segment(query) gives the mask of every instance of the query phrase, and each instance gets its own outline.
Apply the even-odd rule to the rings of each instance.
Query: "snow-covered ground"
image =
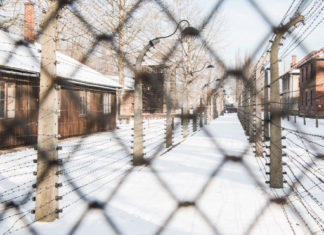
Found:
[[[64,234],[69,232],[75,224],[79,224],[76,234],[113,234],[114,230],[110,224],[121,234],[152,234],[165,226],[164,233],[169,234],[242,234],[248,231],[254,234],[323,234],[323,188],[323,161],[317,161],[302,180],[304,189],[299,185],[288,199],[289,205],[269,204],[269,199],[288,191],[289,185],[283,190],[272,190],[264,183],[267,178],[266,158],[255,158],[240,124],[235,114],[227,114],[190,136],[178,146],[154,160],[151,167],[131,167],[131,125],[122,124],[116,133],[102,133],[83,138],[68,140],[61,143],[63,147],[59,154],[64,163],[64,174],[59,177],[64,186],[59,190],[64,199],[59,203],[63,211],[60,219],[51,223],[33,222],[33,215],[29,212],[36,206],[30,198],[23,206],[20,214],[13,210],[8,211],[0,217],[0,233],[24,234],[28,231],[21,218],[25,219],[29,225],[41,234]],[[32,160],[36,158],[36,150],[28,149],[23,151],[2,155],[0,159],[1,174],[0,179],[1,201],[12,200],[22,200],[35,181],[35,165]],[[165,121],[160,119],[146,121],[144,125],[146,157],[153,157],[164,138]],[[104,210],[89,210],[87,201],[100,201],[105,203]],[[182,141],[179,120],[175,120],[175,134],[174,143]],[[298,164],[292,159],[288,166],[299,176]],[[287,137],[287,151],[299,151],[288,146],[288,138],[294,139],[296,135],[283,132]],[[237,160],[245,152],[243,162]],[[224,155],[231,156],[228,161],[224,161]],[[304,161],[316,161],[311,156]],[[159,148],[159,153],[165,152],[166,148]],[[286,170],[292,181],[294,176]],[[289,123],[284,122],[283,126],[288,128]],[[295,157],[288,154],[287,160]],[[298,213],[289,206],[294,205]],[[311,208],[311,214],[305,208]],[[297,128],[294,124],[290,128]],[[303,220],[309,227],[305,226]],[[316,219],[312,218],[316,214]]]

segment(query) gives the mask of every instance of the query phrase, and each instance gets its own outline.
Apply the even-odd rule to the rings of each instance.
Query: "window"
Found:
[[[79,90],[80,98],[80,115],[86,115],[87,109],[86,91],[85,90],[81,90],[80,92]]]
[[[313,90],[311,90],[310,93],[310,105],[313,106]]]
[[[307,100],[308,102],[308,92],[306,90],[305,95],[305,106],[309,105],[308,104]]]
[[[7,118],[14,118],[15,116],[15,84],[13,83],[8,83],[7,90]]]
[[[312,65],[311,71],[312,69],[311,74],[312,79],[315,79],[316,73],[316,64],[315,63],[317,62],[314,62],[310,65]]]
[[[302,107],[304,104],[304,96],[302,91],[301,93],[301,99]]]
[[[104,93],[103,96],[103,113],[106,114],[111,113],[111,94],[107,93]]]
[[[6,112],[5,113],[6,109],[5,90],[5,83],[1,82],[0,83],[0,118],[5,118]]]
[[[86,105],[87,113],[90,113],[91,112],[90,107],[91,102],[90,101],[91,93],[92,92],[88,91],[86,93]]]
[[[60,88],[57,92],[58,107],[58,116],[61,117],[61,90]]]

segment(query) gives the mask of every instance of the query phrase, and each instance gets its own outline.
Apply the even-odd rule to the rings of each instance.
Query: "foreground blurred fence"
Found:
[[[316,26],[315,20],[323,21],[322,12],[323,2],[314,0],[306,12],[294,0],[279,26],[274,26],[254,0],[248,1],[261,18],[270,24],[272,30],[256,48],[252,58],[238,68],[229,68],[223,63],[222,58],[204,38],[203,33],[206,26],[227,0],[216,1],[208,16],[195,29],[187,20],[179,21],[168,5],[159,0],[145,1],[140,0],[133,3],[132,8],[124,10],[125,15],[119,20],[114,32],[101,32],[93,21],[83,14],[76,1],[50,1],[40,28],[32,37],[33,41],[27,41],[13,34],[1,33],[4,43],[1,52],[1,62],[0,101],[4,111],[0,114],[2,118],[0,144],[3,149],[15,146],[34,146],[34,148],[21,149],[0,155],[1,180],[5,186],[1,190],[0,225],[14,221],[4,233],[11,233],[27,229],[34,234],[39,233],[33,226],[35,222],[59,219],[66,209],[81,200],[88,204],[88,209],[72,227],[70,233],[76,232],[87,213],[95,209],[102,210],[107,223],[118,235],[122,231],[105,210],[120,188],[137,168],[148,167],[156,177],[156,183],[161,185],[170,195],[174,195],[171,188],[161,178],[153,165],[156,158],[199,130],[208,133],[208,127],[202,128],[214,119],[224,114],[224,82],[233,76],[239,85],[239,97],[238,116],[250,141],[255,147],[255,154],[270,187],[287,189],[281,194],[270,194],[264,189],[268,203],[253,220],[246,234],[250,233],[270,204],[276,204],[290,208],[309,232],[314,233],[314,222],[317,231],[324,232],[323,198],[312,193],[313,186],[323,193],[323,134],[316,130],[304,131],[299,123],[282,119],[288,115],[282,110],[279,89],[278,48],[284,36],[290,34],[293,39],[292,46],[298,46],[307,51],[301,40],[306,33],[299,34],[295,31],[303,21]],[[179,30],[181,37],[173,42],[163,54],[158,66],[143,65],[146,57],[153,57],[149,51],[159,50],[159,41],[163,41],[166,37],[148,38],[147,45],[140,45],[135,60],[129,60],[122,46],[117,43],[121,40],[119,32],[125,27],[129,27],[138,10],[148,3],[158,7],[176,29],[172,36]],[[190,84],[197,81],[192,69],[181,72],[185,79],[182,83],[181,95],[175,93],[175,89],[180,86],[177,80],[177,66],[184,59],[175,53],[185,40],[196,40],[208,54],[203,62],[212,63],[201,70],[218,66],[220,70],[215,81],[200,82],[199,89],[203,92],[196,94]],[[125,91],[125,84],[111,80],[84,65],[95,53],[100,43],[107,43],[115,54],[134,75],[133,96]],[[56,50],[60,34],[57,25],[66,16],[61,11],[68,11],[79,20],[79,28],[84,27],[91,43],[86,54],[77,61]],[[168,217],[157,233],[163,232],[168,226],[177,211],[189,207],[195,208],[214,233],[220,233],[212,218],[208,218],[193,201],[183,201],[173,196],[178,206]],[[224,153],[222,163],[213,172],[203,188],[203,192],[227,162],[238,162],[251,176],[255,176],[244,162],[245,153],[239,156],[229,156]],[[119,179],[105,200],[95,200],[93,194],[110,183],[112,179]],[[290,198],[293,194],[309,214],[304,218]],[[127,101],[131,112],[125,115],[120,113],[120,105]],[[255,67],[250,64],[265,46],[265,51]],[[315,204],[315,208],[304,199],[306,193]],[[22,182],[12,187],[9,181],[13,178]],[[312,183],[311,187],[303,185],[304,177]],[[94,182],[100,182],[101,187],[91,188]],[[103,0],[92,3],[102,8]],[[254,178],[255,182],[262,188],[261,179]],[[215,148],[221,149],[220,143],[215,143]],[[35,214],[34,221],[29,219],[31,214]],[[63,141],[63,137],[73,137]],[[162,84],[159,75],[164,77]],[[143,115],[143,110],[150,111]],[[89,179],[80,181],[90,175]],[[40,40],[40,44],[33,43]]]

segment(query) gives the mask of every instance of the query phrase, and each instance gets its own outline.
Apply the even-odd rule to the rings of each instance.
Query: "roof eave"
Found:
[[[95,83],[85,82],[79,81],[72,79],[67,78],[59,77],[63,83],[70,84],[80,85],[85,86],[96,88],[104,89],[109,90],[119,90],[123,87],[120,86],[118,86],[104,85]]]

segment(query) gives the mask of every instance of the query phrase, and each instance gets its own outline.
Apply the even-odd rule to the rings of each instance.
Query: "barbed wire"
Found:
[[[26,228],[31,233],[39,233],[34,224],[52,214],[64,214],[63,210],[70,208],[80,202],[85,203],[88,207],[72,226],[70,232],[74,233],[83,222],[86,215],[94,208],[101,211],[107,224],[117,234],[123,233],[113,216],[107,214],[105,210],[125,183],[134,173],[146,169],[153,174],[155,181],[171,198],[178,205],[168,215],[156,232],[158,234],[165,231],[173,220],[178,211],[184,208],[193,208],[214,234],[222,234],[214,220],[205,213],[196,202],[200,200],[214,179],[218,177],[224,166],[230,162],[236,162],[241,166],[265,194],[267,203],[247,228],[249,234],[266,212],[271,204],[279,204],[293,233],[297,233],[292,225],[292,221],[288,214],[288,210],[292,210],[310,233],[315,231],[312,223],[316,224],[316,228],[323,232],[323,220],[315,208],[323,209],[323,202],[311,191],[315,188],[322,190],[323,175],[317,161],[321,159],[317,150],[324,146],[313,138],[324,139],[322,135],[303,132],[297,124],[293,128],[279,127],[285,132],[288,148],[284,151],[292,164],[286,166],[289,171],[287,183],[290,191],[283,196],[273,190],[269,193],[244,160],[251,146],[247,145],[239,156],[229,156],[220,142],[205,128],[199,129],[210,139],[214,146],[221,154],[220,164],[215,167],[192,201],[182,201],[161,175],[154,164],[160,153],[167,150],[165,143],[168,122],[165,116],[155,122],[143,122],[145,166],[136,167],[132,165],[131,132],[135,132],[129,126],[123,127],[99,138],[84,137],[74,140],[61,141],[62,150],[58,150],[58,161],[52,161],[46,156],[46,171],[51,172],[52,168],[59,169],[55,172],[37,175],[35,158],[41,151],[34,149],[32,153],[18,152],[0,155],[1,175],[0,181],[23,176],[25,181],[1,191],[0,225],[11,220],[3,234],[14,233]],[[84,63],[90,59],[96,59],[106,55],[98,51],[98,45],[103,42],[107,42],[114,55],[127,54],[118,42],[117,34],[131,23],[136,12],[140,10],[145,1],[136,0],[122,21],[115,19],[114,23],[116,28],[110,31],[105,28],[105,22],[91,7],[77,6],[78,1],[59,1],[59,7],[40,31],[36,35],[36,39],[47,34],[43,32],[63,7],[78,20],[68,25],[63,15],[58,19],[64,26],[83,33],[75,35],[66,32],[65,36],[72,36],[65,41],[70,42],[80,37],[89,45],[79,45],[84,52],[80,61]],[[304,30],[293,34],[293,39],[282,52],[284,56],[306,39],[322,22],[320,15],[322,11],[316,5],[321,3],[316,1],[306,13]],[[198,28],[199,34],[196,38],[212,59],[217,62],[224,72],[220,77],[223,81],[232,74],[214,48],[201,34],[226,0],[216,2]],[[172,132],[174,139],[180,139],[180,142],[173,143],[171,148],[185,139],[184,135],[192,136],[199,127],[197,118],[201,118],[201,109],[207,107],[197,107],[192,117],[188,118],[186,113],[179,114],[182,122],[175,122]],[[30,126],[39,125],[40,118],[34,113],[35,122],[24,117],[16,122],[23,131],[16,135],[14,124],[5,127],[0,133],[10,133],[14,138],[41,137],[51,137],[53,134],[42,134],[33,132]],[[154,53],[145,55],[144,59],[164,65],[175,62],[175,51],[182,42],[177,40],[169,45],[154,48]],[[257,55],[274,35],[275,27],[265,13],[255,1],[249,0],[252,9],[258,13],[272,29],[254,50],[251,57],[256,60]],[[99,108],[87,114],[87,120],[83,124],[87,133],[96,124],[107,125],[109,121],[98,118],[103,111],[104,104],[99,104]],[[49,191],[56,187],[62,192],[57,199],[48,200],[39,205],[31,204],[31,200],[44,191]],[[177,24],[177,18],[170,6],[159,0],[148,1],[154,4],[172,24]],[[32,220],[26,218],[54,201],[53,200],[63,201],[63,205],[40,218]],[[260,90],[244,100],[248,104],[239,106],[239,114],[253,116],[253,112],[246,110],[265,105],[252,103],[251,98],[262,94]],[[299,10],[301,2],[293,0],[280,23]],[[109,185],[113,187],[102,202],[93,198],[94,193]],[[77,107],[82,102],[81,98],[70,90],[66,98]],[[136,75],[134,80],[139,79],[131,58],[124,57],[123,64]],[[15,55],[21,56],[17,51],[20,40],[12,42],[13,50],[8,52],[7,63]],[[265,158],[256,160],[265,178],[268,176],[265,162],[269,163]],[[44,187],[39,185],[49,178],[58,177],[58,183],[48,184]],[[238,79],[246,82],[246,89],[250,88],[249,79],[243,75],[244,65]],[[69,120],[58,124],[69,126],[80,124],[81,120]],[[29,55],[24,55],[25,59],[41,59],[28,47]],[[144,32],[137,39],[149,42],[150,34]],[[297,153],[296,147],[306,152],[311,161],[307,162],[302,154]],[[73,70],[72,76],[81,68],[70,62],[66,62]],[[8,136],[2,136],[1,147],[8,147]],[[63,108],[60,113],[68,112],[72,115],[76,115],[80,112]],[[98,6],[108,10],[108,6],[96,0]],[[74,194],[75,199],[68,201],[63,198]],[[308,179],[312,185],[304,185],[303,179]],[[30,87],[41,89],[45,87],[32,84]],[[155,112],[162,108],[150,107],[150,111]],[[264,117],[255,115],[255,119],[265,121]],[[254,120],[250,119],[246,124],[254,126]],[[214,90],[219,91],[222,86],[217,86]],[[168,100],[171,95],[163,93]],[[152,87],[161,85],[153,82]],[[307,211],[307,216],[303,215],[303,210]],[[159,53],[161,57],[157,58],[155,53]],[[20,18],[16,24],[24,21]],[[14,111],[17,109],[8,109],[5,111]],[[6,96],[12,99],[17,96]],[[295,205],[300,202],[301,208]],[[0,53],[8,51],[0,49]],[[280,145],[272,145],[280,149]],[[311,199],[309,203],[305,195]],[[39,140],[38,145],[44,143]],[[316,207],[310,203],[315,202]]]

